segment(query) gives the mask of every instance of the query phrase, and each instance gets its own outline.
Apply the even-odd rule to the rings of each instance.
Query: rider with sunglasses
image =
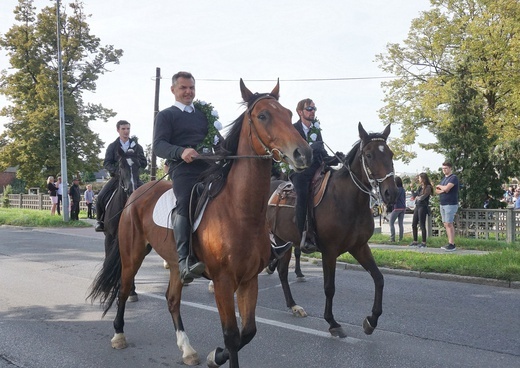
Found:
[[[295,189],[297,197],[295,212],[296,212],[296,221],[299,231],[302,235],[302,239],[300,245],[300,249],[305,253],[310,253],[318,251],[315,238],[314,233],[309,227],[310,223],[308,216],[308,211],[313,208],[309,206],[309,201],[313,199],[310,195],[310,185],[314,175],[323,162],[329,165],[336,165],[340,162],[339,158],[345,156],[339,152],[334,156],[329,156],[325,150],[321,133],[321,129],[315,115],[317,110],[315,103],[308,98],[300,101],[297,105],[296,111],[300,119],[293,125],[303,138],[307,140],[313,150],[313,161],[310,167],[301,172],[294,172],[290,177]],[[307,222],[307,231],[305,225]]]

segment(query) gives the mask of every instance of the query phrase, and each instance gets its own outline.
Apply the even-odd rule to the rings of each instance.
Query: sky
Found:
[[[334,151],[348,152],[359,137],[357,126],[360,121],[368,132],[382,132],[385,128],[377,113],[383,106],[384,93],[380,83],[391,76],[381,70],[375,60],[377,54],[385,53],[387,43],[401,43],[406,39],[412,20],[431,8],[429,0],[341,0],[268,0],[256,1],[234,0],[192,0],[188,2],[173,0],[84,0],[84,10],[92,16],[87,20],[91,33],[101,39],[101,45],[111,45],[125,52],[118,65],[109,65],[110,72],[98,77],[96,93],[84,93],[85,102],[100,103],[118,114],[107,122],[93,121],[89,126],[107,144],[100,150],[103,158],[106,146],[117,138],[116,121],[123,119],[131,122],[131,135],[136,135],[143,146],[152,143],[156,68],[160,68],[159,110],[172,106],[174,98],[170,90],[172,74],[182,70],[191,72],[196,79],[196,98],[211,103],[219,113],[219,121],[225,126],[235,120],[243,111],[239,86],[240,77],[252,92],[270,92],[280,79],[280,103],[291,110],[296,123],[296,103],[305,98],[312,98],[318,108],[316,116],[320,120],[324,141]],[[435,170],[442,165],[443,157],[431,151],[423,151],[416,144],[409,149],[417,151],[418,157],[407,164],[394,161],[396,173],[418,173],[427,168]],[[1,0],[0,5],[0,33],[5,33],[14,23],[14,10],[18,0]],[[54,4],[55,0],[34,0],[37,10]],[[0,69],[7,69],[9,65],[5,51],[0,49]],[[420,143],[432,142],[435,138],[426,132],[419,132]],[[399,126],[394,126],[389,138],[400,137]],[[9,103],[0,95],[0,107]],[[0,118],[0,132],[7,120]],[[69,4],[69,0],[61,0],[62,4]]]

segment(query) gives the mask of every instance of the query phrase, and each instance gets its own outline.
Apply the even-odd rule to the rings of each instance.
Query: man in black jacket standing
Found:
[[[104,212],[108,201],[118,185],[118,180],[114,177],[118,169],[118,158],[117,151],[120,146],[126,153],[130,148],[136,153],[138,160],[139,168],[145,168],[147,165],[147,161],[142,146],[138,144],[136,140],[130,138],[130,123],[124,119],[117,122],[116,127],[119,134],[119,137],[113,142],[107,148],[103,165],[106,170],[110,173],[111,177],[109,181],[105,184],[96,199],[96,216],[97,222],[95,228],[96,231],[100,232],[104,232]]]

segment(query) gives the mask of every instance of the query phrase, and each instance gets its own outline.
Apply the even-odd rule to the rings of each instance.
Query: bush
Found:
[[[8,186],[4,187],[2,201],[2,207],[7,208],[11,207],[10,206],[9,195],[10,194],[12,193],[12,189],[11,185],[6,185]]]

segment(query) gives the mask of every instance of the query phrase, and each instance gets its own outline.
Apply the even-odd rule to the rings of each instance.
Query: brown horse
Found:
[[[219,194],[208,203],[203,217],[193,236],[193,249],[197,258],[206,264],[205,275],[214,281],[216,303],[220,314],[225,347],[216,349],[207,356],[208,367],[218,367],[229,360],[229,367],[239,367],[238,351],[252,340],[256,332],[255,313],[258,291],[258,275],[268,263],[270,251],[266,214],[270,180],[271,159],[283,159],[299,169],[309,166],[312,154],[311,149],[291,124],[291,112],[278,102],[279,84],[268,94],[252,94],[240,80],[241,95],[248,109],[235,121],[222,145],[233,159],[225,160],[227,180]],[[166,297],[177,335],[177,344],[182,352],[184,363],[190,365],[200,364],[198,355],[189,342],[180,314],[180,307],[182,284],[179,276],[178,261],[173,232],[155,224],[153,218],[154,207],[161,195],[171,188],[171,182],[149,182],[134,192],[121,217],[119,232],[119,253],[108,258],[92,286],[91,299],[100,298],[106,313],[117,296],[118,297],[117,314],[114,321],[115,335],[111,345],[116,348],[127,347],[123,331],[125,304],[132,285],[132,281],[149,249],[148,244],[170,265],[170,277]],[[237,325],[234,296],[235,292],[241,320],[241,330]]]
[[[323,198],[318,206],[314,208],[314,214],[318,243],[322,256],[322,264],[324,275],[324,287],[326,298],[324,317],[330,326],[329,331],[333,336],[346,337],[346,334],[334,318],[332,308],[335,291],[335,270],[337,257],[348,251],[372,276],[375,286],[375,297],[371,315],[366,318],[363,324],[365,334],[371,334],[377,325],[379,317],[382,313],[382,297],[384,282],[383,277],[374,260],[368,242],[374,231],[374,222],[370,207],[370,199],[372,195],[380,196],[385,203],[393,203],[397,195],[397,188],[394,180],[393,153],[387,145],[386,141],[390,132],[388,125],[382,134],[367,134],[360,123],[358,127],[360,140],[346,157],[342,168],[332,173]],[[268,221],[278,243],[289,241],[300,245],[300,234],[294,222],[294,208],[268,206]],[[305,311],[295,303],[287,279],[289,262],[291,257],[291,252],[287,252],[278,264],[277,268],[288,307],[297,315],[306,316]],[[272,182],[271,188],[273,193],[279,183]]]

